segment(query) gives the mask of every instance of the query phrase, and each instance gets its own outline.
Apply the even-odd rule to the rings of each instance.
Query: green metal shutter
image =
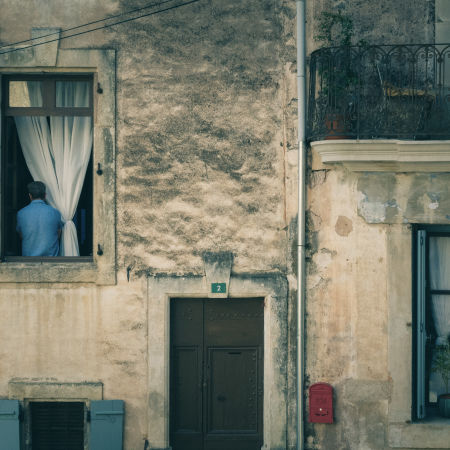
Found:
[[[0,400],[0,448],[11,450],[20,450],[20,435],[19,418],[20,406],[18,400]]]
[[[91,418],[89,448],[91,450],[123,450],[123,432],[124,404],[122,400],[105,400],[101,401],[92,401],[90,416]]]
[[[416,313],[417,315],[416,338],[416,414],[418,419],[425,418],[425,353],[426,339],[425,316],[426,284],[426,230],[419,230],[417,237],[417,306]]]

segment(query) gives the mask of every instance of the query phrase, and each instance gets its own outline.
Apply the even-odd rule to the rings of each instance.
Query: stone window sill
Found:
[[[101,265],[94,261],[83,261],[77,262],[69,261],[65,262],[61,261],[50,262],[37,260],[32,262],[28,261],[4,262],[0,263],[0,283],[93,283],[101,285],[110,285],[115,284],[116,280],[114,268],[106,265]]]
[[[446,140],[440,141],[413,141],[391,140],[344,140],[332,140],[316,141],[311,143],[312,152],[317,153],[324,165],[333,164],[341,164],[351,171],[380,171],[403,172],[450,172],[450,141]]]
[[[390,423],[389,428],[389,446],[395,448],[413,448],[418,449],[433,448],[438,449],[447,448],[450,441],[450,419],[434,418],[427,422],[413,423]]]

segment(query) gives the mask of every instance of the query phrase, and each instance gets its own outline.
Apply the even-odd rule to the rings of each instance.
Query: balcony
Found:
[[[426,45],[391,45],[324,48],[312,53],[310,59],[310,85],[308,115],[308,141],[315,141],[337,139],[392,139],[414,141],[438,141],[450,139],[450,44]]]

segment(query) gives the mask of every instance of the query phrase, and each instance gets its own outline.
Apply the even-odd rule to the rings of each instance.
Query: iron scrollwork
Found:
[[[418,45],[390,45],[322,48],[312,53],[310,60],[310,79],[308,121],[308,140],[347,138],[353,139],[394,138],[415,140],[450,139],[450,44]]]

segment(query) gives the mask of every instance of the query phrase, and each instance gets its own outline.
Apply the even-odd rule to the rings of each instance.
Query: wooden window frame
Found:
[[[92,260],[84,262],[79,257],[74,265],[63,258],[40,264],[38,270],[36,262],[14,261],[0,262],[0,286],[4,283],[79,283],[89,283],[111,286],[117,284],[116,241],[116,116],[116,50],[109,48],[62,48],[55,42],[42,47],[37,47],[35,52],[22,51],[18,46],[20,58],[0,57],[0,78],[42,75],[49,76],[76,76],[83,75],[93,77],[93,107],[94,145],[93,166],[94,170],[100,165],[102,171],[99,175],[93,174],[93,254]],[[40,29],[32,29],[32,35],[40,33]],[[53,28],[55,33],[59,32],[59,28]],[[0,109],[3,115],[4,106]]]
[[[423,306],[423,326],[426,337],[428,330],[427,324],[430,319],[431,295],[438,294],[450,295],[450,290],[432,290],[430,286],[430,248],[429,243],[430,237],[446,237],[450,238],[450,226],[446,225],[417,225],[413,227],[414,242],[413,251],[414,276],[412,277],[414,294],[413,299],[413,331],[412,348],[413,356],[412,360],[413,364],[412,371],[412,396],[413,400],[412,417],[413,421],[420,421],[428,418],[434,414],[437,404],[429,402],[429,383],[430,369],[426,367],[426,357],[429,350],[426,346],[421,350],[419,349],[420,319],[419,317],[420,297],[418,285],[419,279],[422,278],[423,301],[425,302]],[[425,365],[422,390],[424,391],[424,404],[418,397],[419,382],[421,382],[419,374],[418,361],[420,351],[422,351]],[[421,265],[420,260],[419,244],[420,232],[425,234],[424,238],[423,249],[424,264]],[[422,411],[418,411],[422,403]],[[422,269],[425,273],[420,273]]]
[[[3,100],[2,125],[1,129],[5,131],[4,123],[7,117],[22,116],[78,116],[91,117],[94,122],[93,96],[94,74],[81,74],[59,73],[57,74],[20,74],[4,75],[2,78],[2,96]],[[91,85],[89,91],[89,107],[56,107],[56,81],[88,81]],[[11,107],[9,104],[9,87],[11,81],[38,81],[42,82],[42,93],[43,103],[42,107]],[[6,262],[35,263],[84,263],[93,261],[93,255],[89,256],[78,256],[70,257],[63,256],[47,257],[35,256],[37,257],[18,256],[5,256],[5,237],[3,231],[0,237],[1,249],[0,248],[1,261]],[[2,181],[1,216],[2,230],[4,230],[5,216],[5,194]],[[5,180],[5,167],[3,154],[0,158],[2,180]],[[1,137],[1,149],[6,149],[6,132],[4,131]],[[94,232],[94,226],[93,224],[92,235]],[[92,151],[94,154],[94,144]]]
[[[53,74],[47,74],[43,75],[5,75],[4,78],[2,98],[6,99],[5,100],[4,116],[11,116],[93,116],[93,75]],[[91,88],[89,92],[89,107],[56,107],[56,81],[87,81],[91,83]],[[43,102],[43,107],[11,107],[9,104],[9,81],[41,81],[43,90],[42,94]]]

